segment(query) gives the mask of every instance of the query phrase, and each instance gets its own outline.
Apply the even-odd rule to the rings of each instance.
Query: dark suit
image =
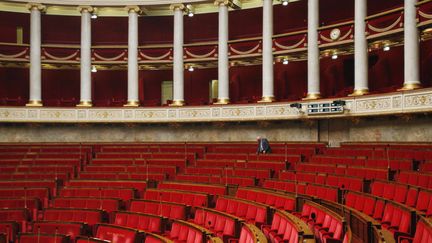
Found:
[[[258,143],[257,154],[262,153],[271,153],[271,149],[268,141],[266,138],[262,138],[258,140]]]

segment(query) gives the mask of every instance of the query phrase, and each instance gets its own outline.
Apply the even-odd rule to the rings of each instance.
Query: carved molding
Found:
[[[261,103],[246,105],[211,106],[189,107],[173,107],[147,108],[143,107],[133,108],[124,107],[120,108],[70,108],[26,107],[0,107],[0,122],[23,122],[36,123],[40,122],[79,123],[153,123],[190,122],[211,122],[244,121],[283,120],[308,119],[340,117],[351,117],[370,116],[394,114],[406,114],[420,112],[432,112],[432,88],[427,89],[423,89],[368,96],[349,97],[342,99],[346,101],[345,111],[343,114],[327,115],[314,114],[313,116],[308,116],[305,112],[308,103],[320,102],[318,100],[301,102],[303,108],[299,109],[290,107],[290,103]]]

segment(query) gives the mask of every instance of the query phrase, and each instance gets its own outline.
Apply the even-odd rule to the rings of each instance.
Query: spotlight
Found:
[[[290,104],[290,107],[293,108],[301,109],[302,108],[302,104],[300,103],[294,103]]]
[[[91,71],[91,72],[96,73],[97,71],[97,70],[96,66],[92,66]]]
[[[288,6],[289,2],[289,0],[282,0],[282,5],[284,6]]]
[[[188,67],[188,71],[191,72],[195,71],[194,70],[194,67],[192,65]]]
[[[330,57],[334,60],[338,58],[338,55],[336,54],[334,54]]]
[[[287,65],[289,62],[288,58],[283,58],[282,64],[285,65]]]
[[[333,103],[334,105],[341,106],[345,106],[346,105],[346,101],[344,100],[334,100]]]
[[[187,6],[186,4],[186,8],[185,10],[188,16],[189,17],[193,17],[195,12],[195,11],[194,7],[190,4],[188,4]]]
[[[390,46],[389,45],[385,45],[383,48],[383,51],[389,51],[390,50]]]
[[[91,19],[97,19],[98,17],[99,16],[95,13],[92,13],[91,15]]]

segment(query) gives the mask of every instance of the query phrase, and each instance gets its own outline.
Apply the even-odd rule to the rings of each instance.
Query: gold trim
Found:
[[[365,19],[366,21],[374,18],[386,15],[397,12],[403,11],[403,7],[398,7],[400,8],[393,9],[383,12],[368,16]]]
[[[184,100],[175,100],[170,104],[168,105],[171,106],[176,107],[184,106],[185,104]]]
[[[261,98],[262,99],[257,102],[259,103],[270,103],[275,101],[275,97],[273,96],[264,96]]]
[[[42,107],[43,105],[41,100],[29,100],[29,103],[26,104],[26,107]]]
[[[126,107],[138,107],[140,105],[139,101],[135,100],[131,100],[127,102],[128,103],[122,106]]]
[[[365,95],[369,93],[369,89],[355,89],[353,93],[348,95],[349,96],[360,96]]]
[[[181,3],[177,4],[171,4],[169,7],[170,10],[175,11],[177,9],[183,10],[185,9],[185,5]]]
[[[220,99],[218,98],[216,103],[214,103],[212,104],[219,105],[225,105],[230,103],[230,99],[228,98],[224,98]]]
[[[308,93],[306,97],[301,100],[313,100],[320,99],[321,97],[320,93]]]
[[[417,83],[404,83],[403,87],[399,89],[398,90],[398,91],[402,91],[413,90],[418,89],[422,87],[422,86],[419,82]]]
[[[332,28],[334,28],[342,26],[346,26],[353,25],[354,23],[353,19],[352,21],[348,21],[340,23],[324,26],[318,28],[318,30],[324,30]]]
[[[26,3],[26,8],[31,11],[32,9],[36,9],[42,12],[45,12],[46,10],[46,6],[40,3],[37,3],[31,2],[27,4]]]
[[[80,103],[75,106],[77,107],[92,107],[92,101],[80,101]]]

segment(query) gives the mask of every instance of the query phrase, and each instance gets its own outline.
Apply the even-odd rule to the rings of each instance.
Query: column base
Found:
[[[43,105],[41,100],[30,100],[29,103],[26,104],[26,107],[42,107]]]
[[[306,97],[301,100],[313,100],[320,99],[321,97],[320,93],[308,93]]]
[[[169,106],[178,107],[184,106],[185,103],[184,100],[175,100],[170,104],[169,105]]]
[[[420,83],[404,83],[403,87],[397,90],[400,91],[405,91],[417,89],[422,88],[422,87]]]
[[[259,103],[270,103],[275,101],[275,97],[273,96],[264,96],[261,98],[262,99],[257,102]]]
[[[219,105],[225,105],[230,103],[230,99],[228,98],[224,98],[220,99],[217,99],[217,102],[216,102],[212,104]]]
[[[349,96],[360,96],[364,95],[369,94],[369,90],[367,89],[357,89],[356,91],[355,89],[353,93],[348,95]]]
[[[80,101],[80,103],[75,106],[77,107],[92,107],[92,102],[90,101]]]
[[[128,101],[127,104],[122,105],[125,107],[138,107],[140,105],[139,102],[140,101],[132,100],[130,101]]]

